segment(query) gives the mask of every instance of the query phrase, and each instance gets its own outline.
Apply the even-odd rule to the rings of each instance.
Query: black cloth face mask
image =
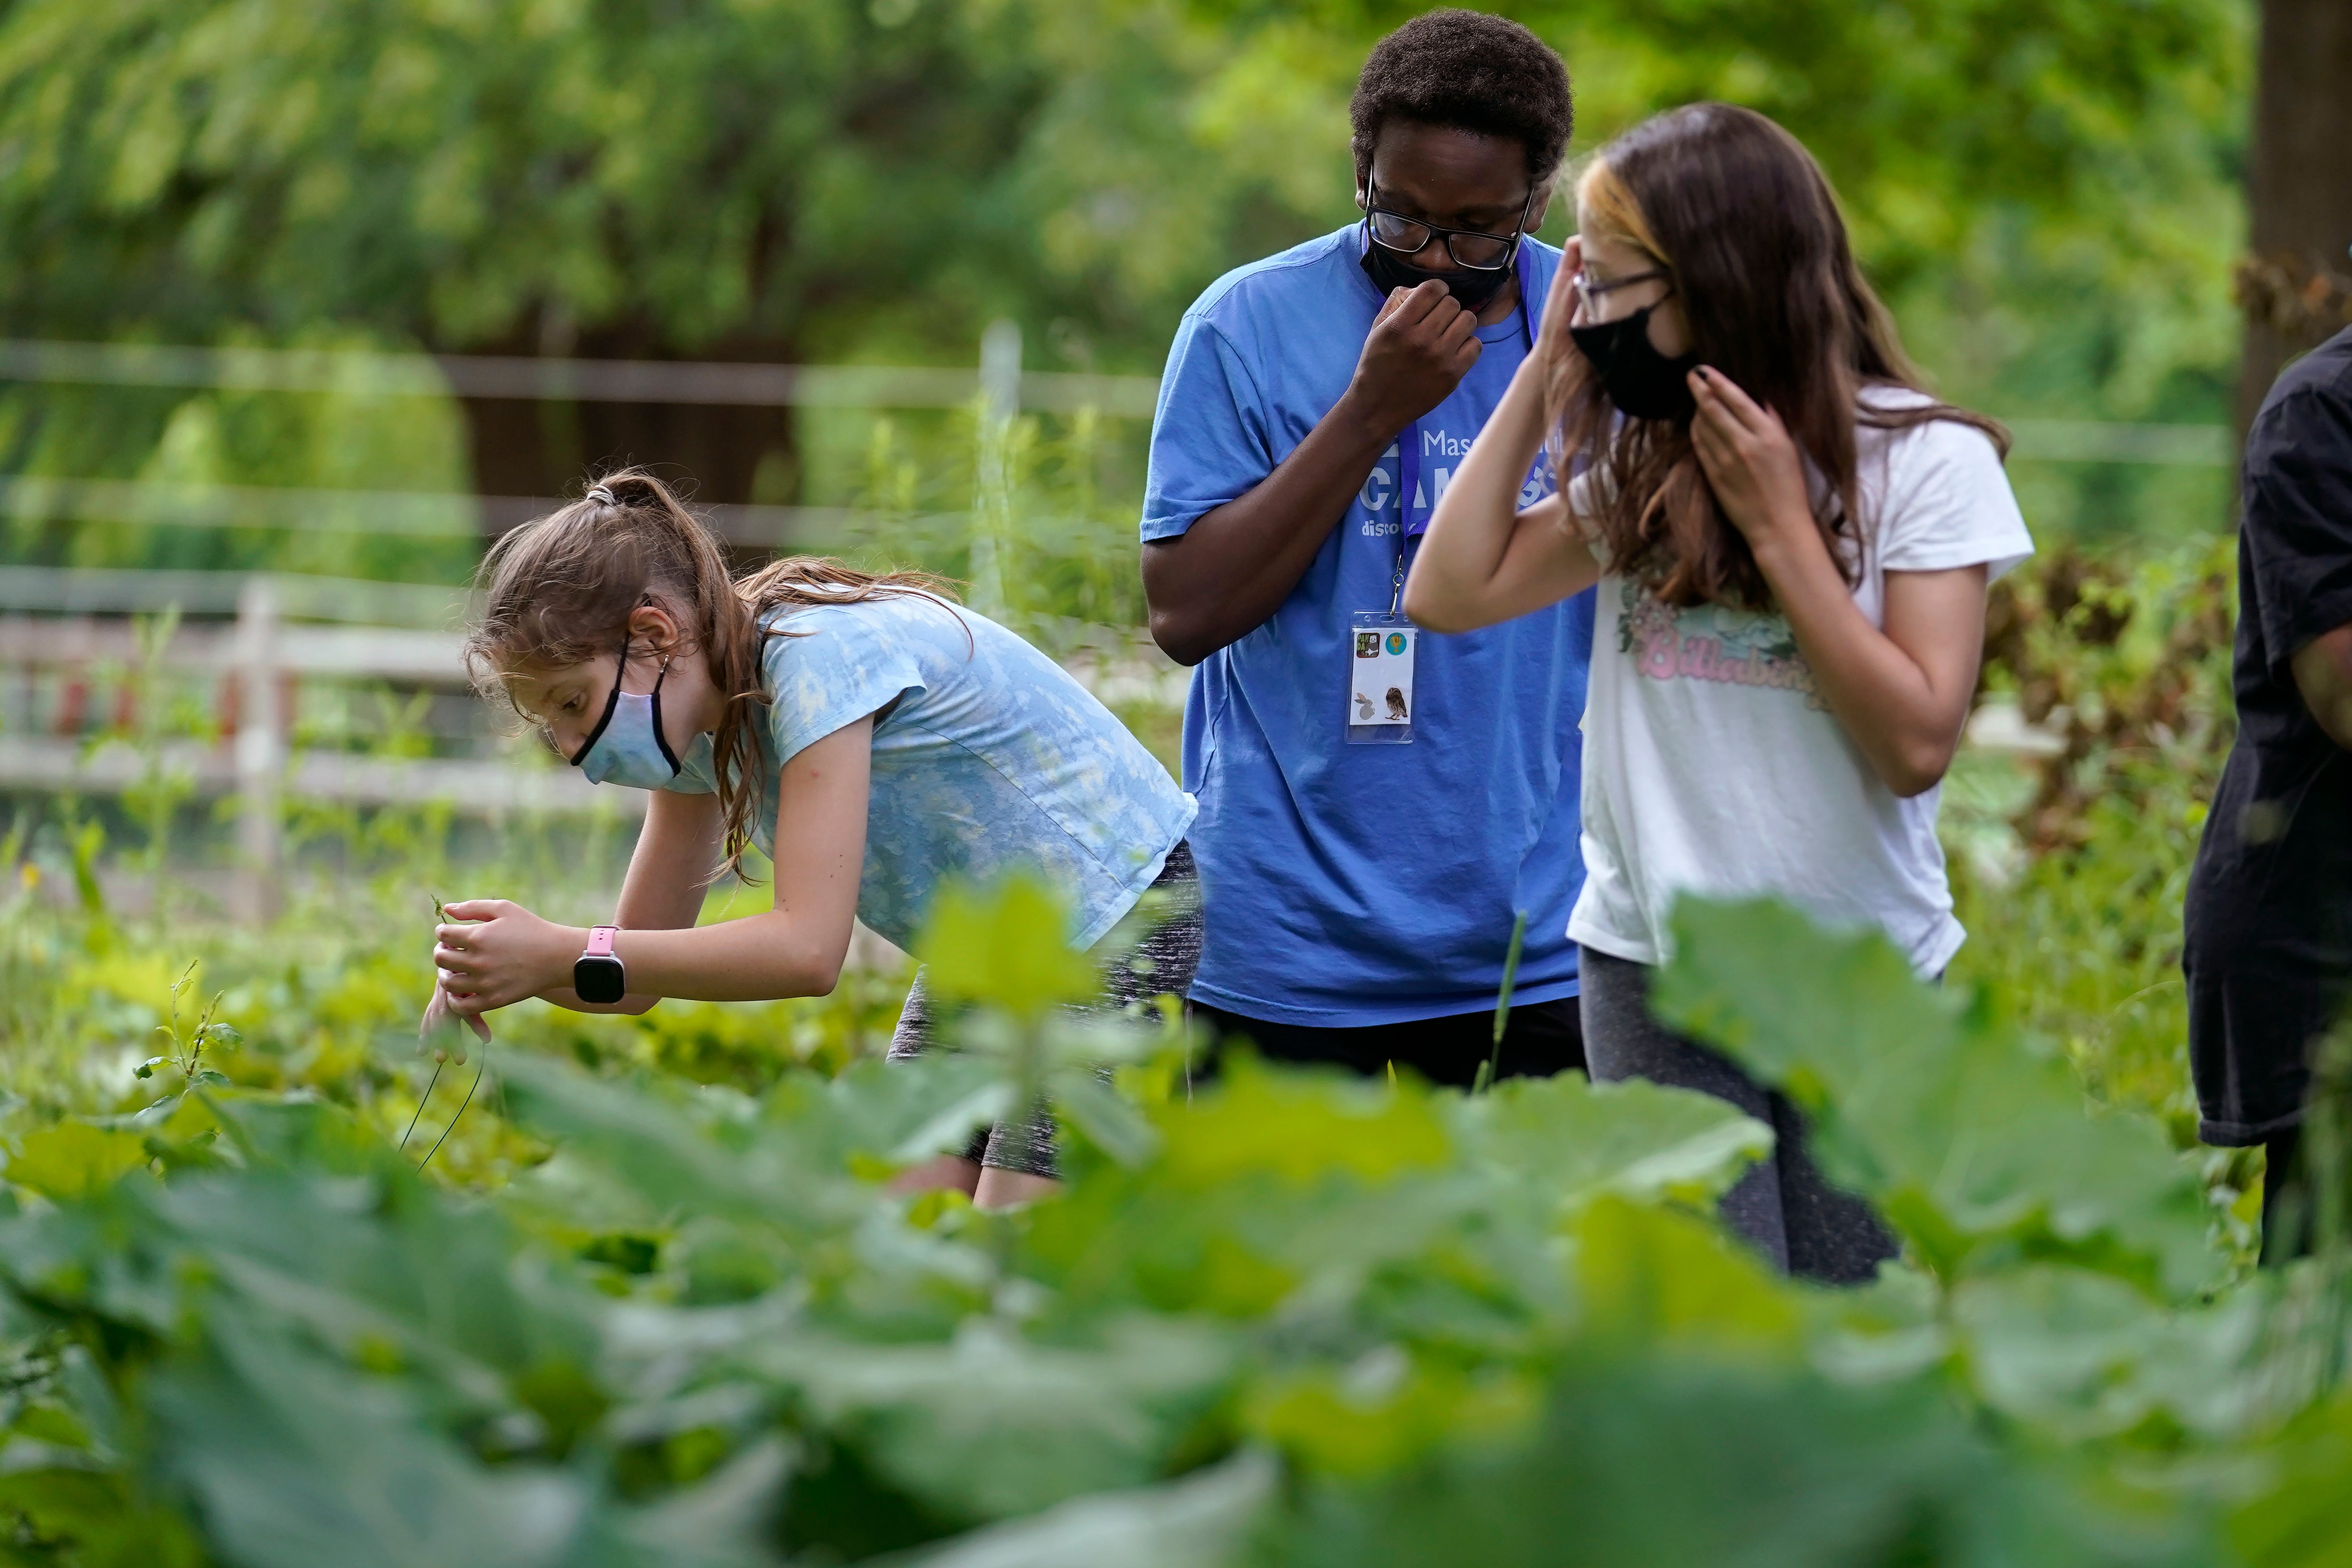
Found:
[[[1444,283],[1451,296],[1463,308],[1475,313],[1488,305],[1517,272],[1516,249],[1510,265],[1490,270],[1463,269],[1447,272],[1429,272],[1410,265],[1393,251],[1371,238],[1367,219],[1362,268],[1384,299],[1396,288],[1412,289],[1433,279]]]
[[[1573,325],[1569,329],[1573,342],[1593,367],[1611,403],[1626,417],[1649,420],[1687,420],[1695,412],[1695,399],[1687,385],[1687,375],[1699,363],[1696,353],[1668,360],[1652,344],[1647,329],[1654,304],[1616,320],[1590,325]]]

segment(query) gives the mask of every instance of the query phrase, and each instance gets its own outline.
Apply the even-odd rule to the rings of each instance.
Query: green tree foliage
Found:
[[[212,342],[241,330],[280,342],[320,329],[439,350],[968,363],[982,322],[1012,315],[1059,368],[1156,369],[1179,310],[1216,274],[1350,215],[1344,102],[1365,48],[1412,8],[1352,0],[1274,5],[1220,0],[702,0],[669,8],[572,0],[300,5],[287,0],[127,0],[95,10],[64,0],[16,0],[0,12],[0,321],[15,334]],[[1848,199],[1862,250],[1951,392],[2009,411],[2079,417],[2215,418],[2237,348],[2225,275],[2243,226],[2234,179],[2247,88],[2246,0],[1912,0],[1861,6],[1840,0],[1687,0],[1632,7],[1557,0],[1511,9],[1565,51],[1580,88],[1583,146],[1654,110],[1703,96],[1748,102],[1780,118],[1820,153]],[[640,412],[562,434],[477,405],[473,461],[500,489],[572,478],[513,456],[543,443],[575,465],[617,450],[703,468],[719,498],[747,487],[760,450],[790,451],[789,428],[770,418],[729,423],[724,438]],[[2050,486],[2049,506],[2114,522],[2167,504],[2168,493],[2105,471]]]
[[[130,328],[200,342],[248,320],[281,333],[331,320],[437,348],[522,347],[835,357],[881,338],[968,355],[976,322],[1011,309],[1104,321],[1165,305],[1255,240],[1243,212],[1254,183],[1191,157],[1182,126],[1165,118],[1205,62],[1202,31],[1160,10],[920,0],[793,5],[719,0],[676,9],[593,4],[373,5],[321,10],[275,0],[221,0],[196,7],[133,4],[96,17],[68,6],[12,5],[0,30],[0,116],[13,150],[1,198],[16,263],[6,314],[17,329],[103,337]],[[1135,255],[1124,279],[1086,235],[1106,230]]]
[[[236,320],[290,330],[331,319],[450,349],[615,332],[673,353],[747,339],[823,356],[866,346],[878,332],[962,353],[990,310],[1141,329],[1145,365],[1173,306],[1230,261],[1347,207],[1342,100],[1365,45],[1412,10],[1343,4],[1175,11],[1129,0],[898,0],[792,5],[707,0],[680,12],[586,3],[306,7],[268,0],[86,9],[36,0],[11,6],[0,34],[0,118],[11,153],[0,190],[14,260],[9,318],[100,336],[131,325],[205,341]],[[2024,209],[2056,237],[2105,237],[2109,258],[2178,247],[2181,223],[2228,216],[2141,201],[2154,180],[2210,177],[2213,137],[2231,132],[2243,90],[2246,18],[2232,0],[1919,1],[1865,8],[1801,0],[1760,6],[1696,0],[1664,7],[1525,6],[1519,15],[1565,49],[1581,86],[1587,141],[1658,107],[1705,96],[1746,101],[1784,121],[1823,157],[1856,210],[1864,248],[1895,285],[1970,244],[1990,204]]]
[[[1589,149],[1657,110],[1705,98],[1742,103],[1773,116],[1819,155],[1840,193],[1864,266],[1895,307],[1910,346],[1948,395],[2007,415],[2078,419],[2226,421],[2241,333],[2228,283],[2246,227],[2240,181],[2251,70],[2252,8],[2245,0],[1903,0],[1868,5],[1811,0],[1682,0],[1637,6],[1527,0],[1496,8],[1526,23],[1564,52],[1578,89],[1578,147]],[[1231,75],[1262,71],[1268,57],[1315,76],[1329,124],[1370,40],[1423,7],[1371,0],[1315,0],[1301,5],[1201,0],[1249,40]],[[2174,532],[2216,526],[2228,497],[2213,485],[2180,486],[2179,472],[2032,466],[2017,477],[2036,526]]]

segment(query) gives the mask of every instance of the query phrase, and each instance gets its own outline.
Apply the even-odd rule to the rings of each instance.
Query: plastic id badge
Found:
[[[1413,739],[1414,662],[1418,629],[1402,615],[1381,612],[1357,612],[1350,624],[1346,741],[1356,744],[1408,743]]]

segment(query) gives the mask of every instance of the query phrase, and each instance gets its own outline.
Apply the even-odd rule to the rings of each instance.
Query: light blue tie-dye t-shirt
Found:
[[[779,769],[809,744],[887,706],[874,730],[866,847],[857,913],[867,925],[900,946],[912,946],[938,884],[959,876],[982,880],[1018,867],[1044,872],[1074,902],[1073,942],[1087,948],[1108,932],[1151,884],[1194,816],[1195,805],[1118,719],[1066,671],[1011,631],[971,611],[925,595],[894,595],[867,601],[783,610],[770,616],[763,661],[771,721],[756,727],[762,754],[756,842],[772,851]],[[707,747],[695,747],[672,791],[710,793]]]

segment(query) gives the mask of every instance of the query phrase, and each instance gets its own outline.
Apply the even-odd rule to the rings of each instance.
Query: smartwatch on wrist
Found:
[[[619,927],[602,924],[592,929],[587,946],[573,966],[574,993],[583,1001],[593,1004],[619,1003],[626,994],[625,970],[622,959],[613,951]]]

